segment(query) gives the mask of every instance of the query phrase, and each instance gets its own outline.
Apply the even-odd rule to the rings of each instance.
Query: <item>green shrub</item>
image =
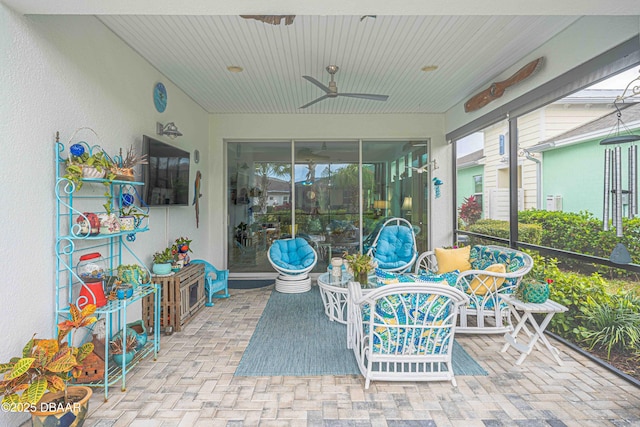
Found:
[[[489,219],[481,219],[474,224],[468,227],[468,231],[476,233],[488,235],[504,239],[509,239],[510,231],[509,221],[505,221]],[[540,244],[543,231],[541,226],[536,224],[521,224],[518,225],[519,240],[534,244]],[[495,242],[475,237],[471,237],[471,244],[495,244]]]
[[[609,303],[595,304],[588,309],[583,317],[585,321],[583,337],[583,341],[591,350],[597,347],[607,350],[607,358],[610,359],[612,350],[629,350],[633,352],[640,352],[640,314],[635,297],[615,295]]]
[[[538,210],[519,211],[519,224],[539,224],[543,230],[540,244],[543,246],[606,258],[610,256],[611,252],[617,243],[623,243],[631,254],[633,263],[640,263],[640,218],[623,219],[624,236],[617,239],[615,228],[604,232],[602,221],[596,218],[589,212],[576,213]],[[611,277],[630,274],[622,269],[613,269],[606,267],[599,266],[594,268],[602,274],[606,274]],[[570,260],[563,261],[568,267],[584,269],[584,264]],[[530,242],[521,236],[519,240],[534,244],[534,242]]]
[[[535,271],[529,274],[542,275],[554,281],[550,286],[550,299],[567,307],[568,311],[556,315],[552,318],[549,329],[561,336],[579,343],[583,338],[585,315],[594,305],[608,303],[611,297],[607,292],[606,282],[597,272],[588,276],[569,271],[565,272],[559,269],[557,259],[553,258],[547,259],[532,251],[527,251],[533,258]]]

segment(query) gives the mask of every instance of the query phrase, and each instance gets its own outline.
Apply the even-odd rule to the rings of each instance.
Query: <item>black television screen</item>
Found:
[[[148,164],[142,167],[142,176],[145,186],[143,191],[145,203],[150,206],[185,206],[189,204],[189,181],[190,153],[145,135],[143,135],[143,151],[148,157]]]

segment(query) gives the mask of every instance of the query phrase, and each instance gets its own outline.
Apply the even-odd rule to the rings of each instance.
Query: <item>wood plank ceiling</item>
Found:
[[[234,15],[214,16],[101,15],[97,18],[206,110],[211,113],[333,114],[442,113],[485,87],[504,70],[520,62],[531,52],[577,20],[579,16],[388,16],[367,17],[357,16],[297,16],[291,25],[272,25]],[[324,100],[304,110],[299,107],[323,95],[323,91],[301,77],[308,74],[327,86],[330,78],[325,68],[332,64],[341,67],[335,77],[339,92],[384,94],[390,96],[386,102],[344,97]],[[228,66],[243,67],[242,73],[229,72]],[[421,68],[433,65],[438,67],[435,71],[423,72]]]

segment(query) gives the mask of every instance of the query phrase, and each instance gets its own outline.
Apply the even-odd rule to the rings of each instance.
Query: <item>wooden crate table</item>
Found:
[[[555,314],[567,311],[567,307],[551,300],[545,302],[540,304],[523,302],[512,295],[500,295],[501,299],[508,305],[511,313],[518,322],[513,331],[505,334],[506,343],[500,352],[506,352],[509,347],[513,347],[517,350],[522,353],[515,363],[519,366],[531,352],[534,347],[541,349],[538,344],[538,340],[542,341],[558,364],[562,365],[557,348],[553,347],[544,334],[544,331]],[[517,337],[521,330],[524,330],[529,339],[528,343],[518,342]],[[545,314],[543,321],[539,324],[533,315],[534,313]],[[536,331],[532,333],[527,326],[527,322]]]
[[[205,301],[204,280],[204,264],[190,264],[172,275],[164,276],[152,275],[152,282],[159,284],[161,289],[160,318],[160,330],[179,332],[204,305]],[[151,326],[151,322],[154,316],[153,294],[143,298],[143,319],[145,319],[147,329]]]

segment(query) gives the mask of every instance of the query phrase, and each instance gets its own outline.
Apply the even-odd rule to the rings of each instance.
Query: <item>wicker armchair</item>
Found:
[[[500,295],[513,293],[517,288],[523,276],[529,272],[533,266],[533,260],[529,255],[523,252],[505,247],[477,245],[471,248],[470,257],[471,270],[459,272],[456,282],[455,287],[466,294],[469,299],[468,304],[460,309],[457,333],[505,333],[511,329],[508,306],[500,300]],[[431,251],[420,254],[416,263],[415,273],[424,275],[435,274],[438,269],[435,254]],[[497,264],[503,264],[505,273],[486,270],[486,269]]]
[[[365,379],[365,388],[369,387],[371,380],[399,381],[451,381],[452,385],[456,385],[452,364],[453,341],[456,328],[456,320],[459,307],[464,306],[468,299],[465,294],[454,288],[440,284],[407,283],[386,285],[364,294],[358,282],[350,282],[348,292],[348,328],[347,347],[352,348],[360,370]]]

